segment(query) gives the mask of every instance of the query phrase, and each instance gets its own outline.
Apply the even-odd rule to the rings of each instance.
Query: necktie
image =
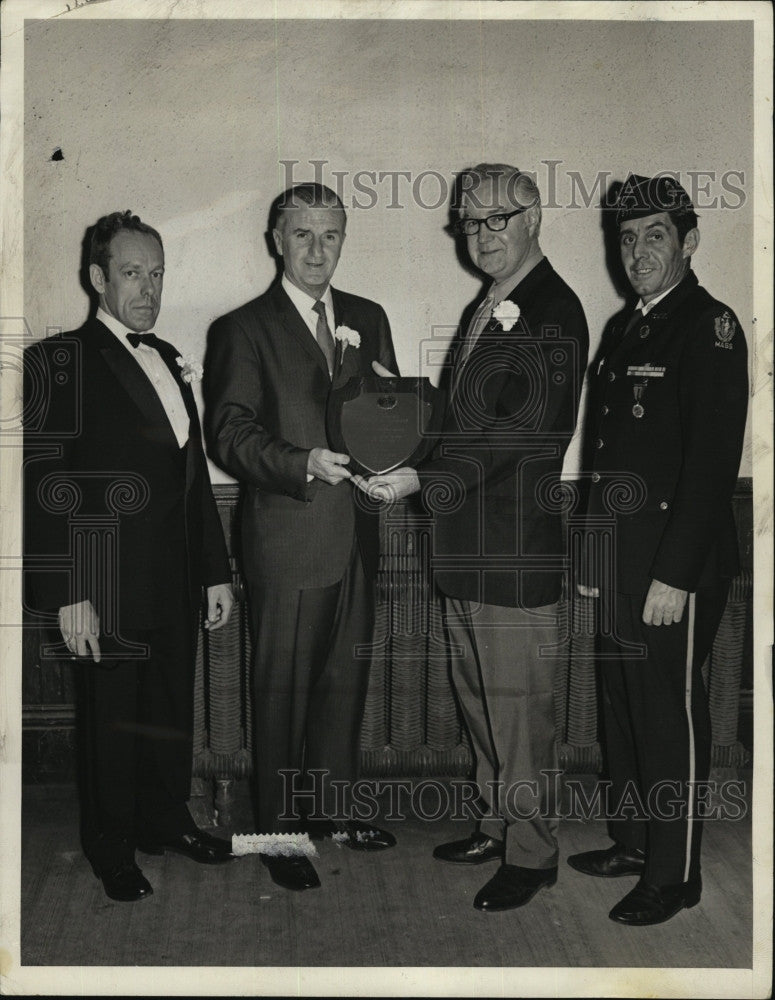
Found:
[[[494,302],[492,294],[488,293],[473,315],[464,341],[462,345],[455,369],[455,375],[454,382],[456,387],[463,369],[468,360],[481,333],[491,318]]]
[[[325,305],[321,300],[317,300],[312,308],[318,315],[316,330],[316,339],[326,359],[330,376],[333,372],[335,352],[335,343],[326,319]]]
[[[623,339],[635,328],[637,324],[645,320],[647,314],[642,311],[640,307],[636,307],[635,311],[630,317],[623,331],[622,338]]]
[[[153,333],[145,333],[141,334],[131,332],[126,334],[127,339],[133,348],[137,348],[141,344],[151,347],[155,347],[158,342],[157,336]]]

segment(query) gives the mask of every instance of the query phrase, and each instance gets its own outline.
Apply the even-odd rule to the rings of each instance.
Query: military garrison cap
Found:
[[[625,221],[657,213],[666,212],[682,215],[694,211],[690,197],[684,188],[672,177],[661,175],[651,178],[630,174],[620,189],[616,202],[616,220],[618,225]]]

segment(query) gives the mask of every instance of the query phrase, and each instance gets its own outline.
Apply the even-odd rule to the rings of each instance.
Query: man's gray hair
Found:
[[[459,195],[457,205],[458,212],[462,211],[466,200],[476,201],[476,197],[473,193],[474,189],[484,182],[491,182],[495,185],[501,183],[510,201],[516,205],[531,206],[536,203],[540,206],[540,193],[534,179],[529,173],[523,172],[513,165],[498,163],[481,163],[473,167],[465,169],[460,176]]]
[[[295,185],[284,191],[276,200],[273,206],[277,227],[281,224],[283,216],[285,210],[302,207],[339,209],[346,216],[344,205],[336,192],[324,185],[317,183],[310,182]]]

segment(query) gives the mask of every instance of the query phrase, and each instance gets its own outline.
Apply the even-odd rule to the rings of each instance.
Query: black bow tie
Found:
[[[154,333],[127,333],[126,338],[135,350],[141,343],[150,347],[155,347],[159,340]]]

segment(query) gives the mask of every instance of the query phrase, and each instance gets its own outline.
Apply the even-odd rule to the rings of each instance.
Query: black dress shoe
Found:
[[[557,867],[545,869],[530,869],[503,863],[493,877],[477,894],[473,904],[476,909],[488,912],[497,912],[521,907],[528,903],[542,887],[555,885],[557,878]]]
[[[346,820],[339,832],[347,835],[346,839],[342,838],[341,842],[351,849],[358,851],[376,851],[390,848],[396,845],[396,838],[387,831],[358,820]]]
[[[106,895],[110,898],[117,901],[137,901],[148,897],[154,893],[150,884],[134,862],[125,862],[112,869],[99,873]]]
[[[651,885],[642,879],[637,884],[609,913],[610,919],[618,923],[641,926],[657,924],[667,921],[683,908],[691,908],[699,902],[701,895],[701,880],[693,881],[660,887]]]
[[[642,875],[645,864],[645,855],[642,850],[635,848],[629,848],[622,844],[616,843],[608,849],[589,851],[569,856],[567,862],[573,868],[585,874],[598,877],[609,878],[631,875]]]
[[[293,856],[265,855],[259,855],[262,862],[267,868],[273,881],[279,886],[294,891],[300,891],[320,886],[320,881],[314,866],[303,856]]]
[[[396,839],[391,833],[365,822],[353,819],[344,821],[335,821],[327,820],[306,821],[306,829],[311,839],[316,840],[331,838],[350,849],[358,851],[374,851],[387,849],[396,845]]]
[[[192,833],[188,833],[160,841],[138,841],[138,849],[147,854],[161,855],[168,851],[183,855],[198,863],[211,865],[227,863],[236,859],[236,855],[232,854],[230,841],[213,836],[201,830]]]
[[[478,865],[493,860],[503,860],[504,846],[502,841],[485,835],[479,832],[475,832],[467,839],[448,843],[437,846],[433,852],[433,857],[444,862],[462,865]]]

